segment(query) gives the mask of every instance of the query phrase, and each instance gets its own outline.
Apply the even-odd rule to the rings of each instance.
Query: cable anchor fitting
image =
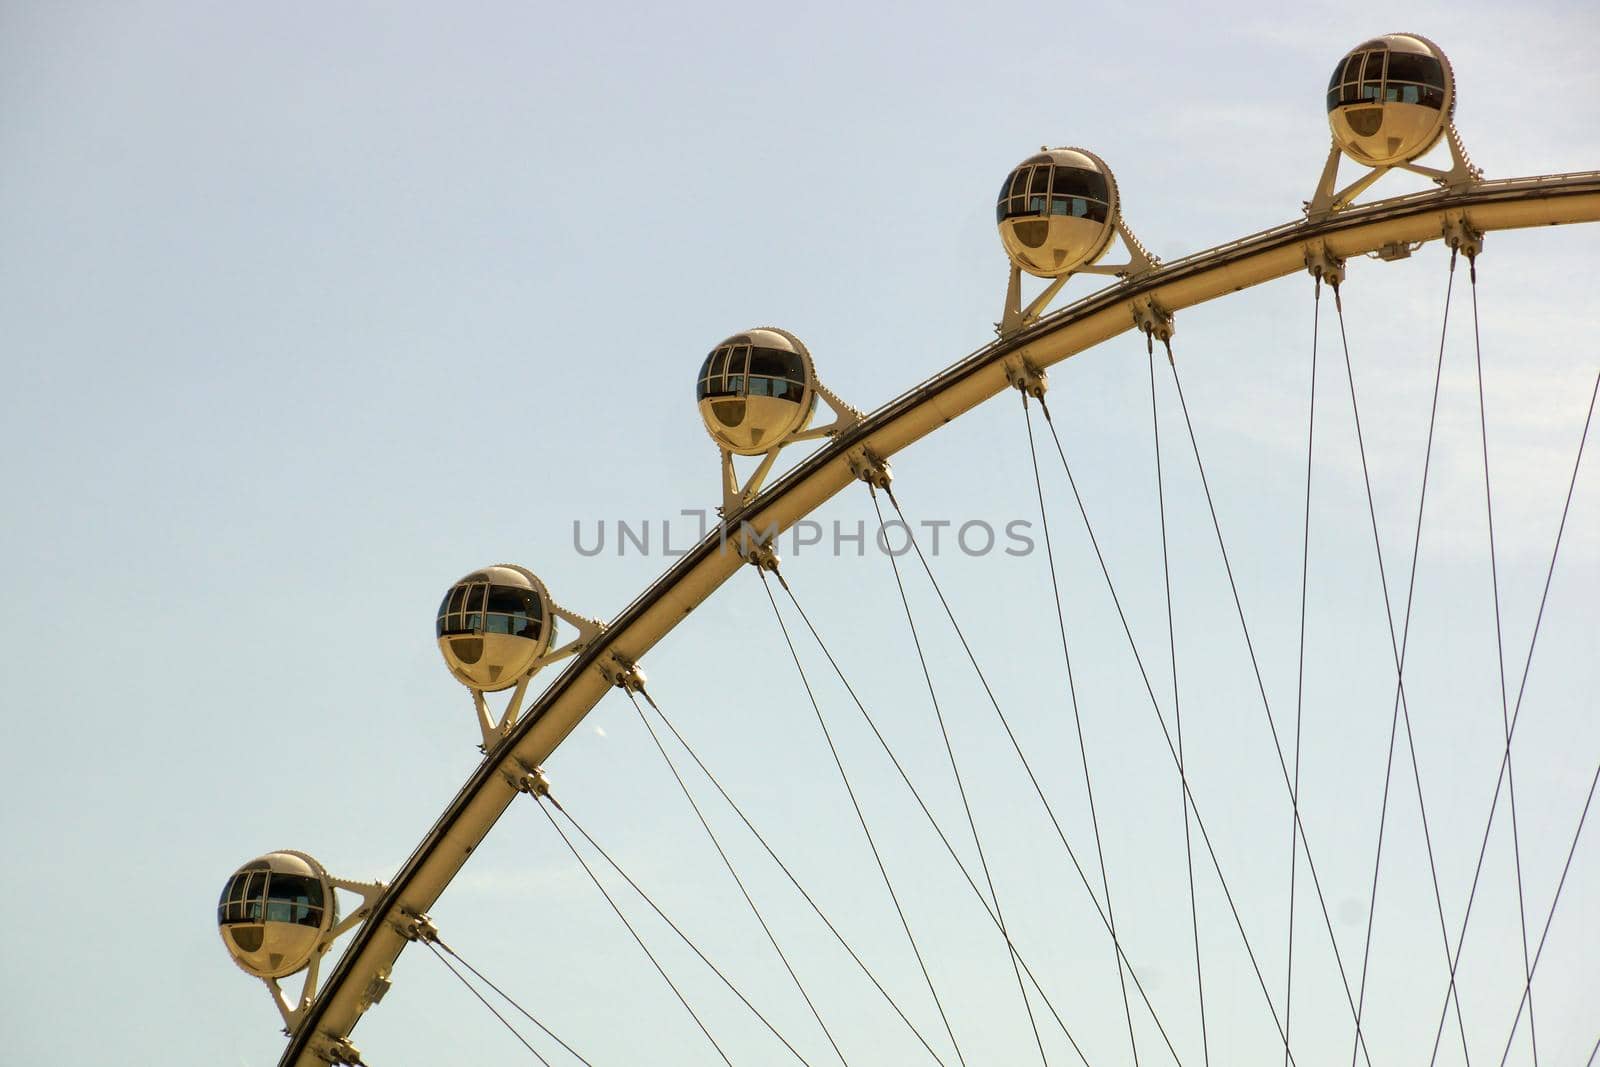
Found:
[[[739,556],[759,571],[777,574],[779,566],[780,559],[770,540],[764,540],[749,536],[745,531],[741,531],[737,548]]]
[[[332,1038],[327,1041],[318,1043],[314,1048],[314,1053],[319,1059],[333,1067],[367,1067],[358,1048],[346,1038]]]
[[[1323,240],[1310,241],[1305,247],[1303,260],[1310,275],[1319,282],[1327,282],[1336,293],[1345,278],[1346,260],[1330,252]]]
[[[1004,367],[1007,382],[1022,393],[1025,397],[1032,397],[1042,402],[1048,386],[1048,374],[1024,355],[1006,360]]]
[[[1145,334],[1147,339],[1147,351],[1153,352],[1153,343],[1159,339],[1164,345],[1169,364],[1174,360],[1170,342],[1175,330],[1174,317],[1152,298],[1148,297],[1131,305],[1134,325]]]
[[[516,764],[520,771],[508,770],[504,772],[506,778],[517,790],[539,799],[550,797],[550,783],[542,767],[531,765],[518,758]]]
[[[609,656],[610,662],[600,662],[595,665],[596,669],[614,686],[628,693],[643,693],[647,679],[645,673],[639,664],[616,650],[612,650]]]
[[[390,925],[398,934],[410,942],[439,943],[440,939],[436,925],[428,915],[402,906],[400,910],[400,917],[391,921]]]
[[[847,463],[853,476],[875,490],[881,489],[887,492],[891,490],[892,474],[888,464],[867,446],[863,446],[848,454]]]
[[[1470,264],[1475,267],[1475,260],[1482,251],[1485,234],[1473,227],[1464,212],[1449,214],[1443,226],[1443,237],[1446,245],[1454,251],[1466,256]]]

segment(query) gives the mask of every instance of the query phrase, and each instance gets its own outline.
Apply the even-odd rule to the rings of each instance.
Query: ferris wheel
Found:
[[[1504,752],[1476,807],[1429,808],[1413,729],[1406,652],[1429,472],[1424,464],[1408,559],[1383,553],[1343,303],[1352,260],[1365,256],[1390,265],[1440,241],[1450,254],[1429,428],[1429,456],[1452,296],[1470,286],[1475,332],[1479,259],[1491,232],[1600,220],[1600,172],[1489,179],[1472,164],[1455,123],[1456,75],[1441,48],[1417,34],[1392,34],[1362,43],[1338,61],[1326,89],[1332,147],[1298,219],[1176,260],[1162,261],[1130,229],[1112,167],[1086,147],[1043,147],[1010,170],[996,197],[996,225],[1010,263],[995,340],[868,413],[826,387],[805,341],[776,325],[742,329],[713,346],[696,373],[696,404],[718,453],[719,523],[608,623],[562,607],[534,571],[508,562],[470,571],[447,589],[435,615],[435,637],[449,671],[470,693],[484,759],[388,882],[341,879],[304,852],[276,851],[247,862],[226,880],[216,913],[221,937],[236,965],[268,986],[289,1040],[281,1065],[380,1065],[387,1057],[358,1048],[351,1031],[404,975],[398,963],[408,947],[438,956],[541,1063],[588,1062],[582,1040],[470,964],[429,913],[511,806],[537,806],[694,1024],[704,1062],[746,1062],[730,1052],[629,915],[655,914],[758,1020],[767,1045],[756,1062],[984,1064],[983,1022],[960,1019],[961,1002],[924,961],[932,932],[909,918],[906,903],[929,872],[895,869],[830,726],[858,714],[888,760],[890,782],[919,808],[933,850],[1001,959],[1031,1058],[1041,1062],[1210,1064],[1219,1037],[1207,1023],[1207,950],[1226,939],[1236,985],[1285,1063],[1408,1061],[1374,1039],[1368,975],[1389,811],[1415,804],[1433,886],[1420,937],[1441,986],[1413,991],[1429,1062],[1539,1060],[1538,966],[1552,931],[1595,920],[1560,908],[1568,867],[1584,847],[1589,798],[1549,828],[1571,844],[1559,883],[1526,892],[1516,863],[1520,943],[1499,947],[1516,989],[1502,1045],[1469,1035],[1457,971],[1469,944],[1473,906],[1495,826],[1517,835],[1517,728],[1539,633],[1499,637],[1499,577],[1494,580]],[[1299,701],[1263,680],[1259,640],[1183,386],[1182,313],[1210,301],[1295,274],[1303,277],[1313,320],[1305,463],[1298,684],[1304,683],[1305,601],[1314,509],[1311,470],[1324,410],[1339,402],[1352,420],[1381,596],[1392,696],[1380,818],[1363,847],[1372,857],[1364,941],[1337,934],[1325,848],[1301,814]],[[729,580],[760,582],[781,636],[774,659],[814,712],[858,834],[875,862],[860,872],[861,894],[887,904],[897,937],[917,964],[911,985],[884,979],[879,962],[852,945],[796,866],[764,837],[682,726],[673,697],[650,687],[642,664],[654,648]],[[1022,708],[1007,707],[990,682],[998,667],[974,650],[959,602],[947,594],[895,486],[891,460],[991,400],[1016,393],[1030,461],[1024,501],[1039,510],[1060,663],[1074,748],[1046,756],[1029,745]],[[806,1010],[804,1039],[764,1014],[589,832],[544,766],[584,718],[613,691],[630,701],[723,864],[703,877],[732,880]],[[1215,552],[1227,577],[1230,615],[1256,695],[1239,717],[1265,736],[1265,766],[1288,848],[1289,960],[1262,942],[1234,853],[1218,841],[1220,784],[1186,771],[1166,494],[1180,464],[1197,476],[1209,523],[1185,536]],[[1140,684],[1123,713],[1154,725],[1187,887],[1182,981],[1143,960],[1129,932],[1141,919],[1113,903],[1131,875],[1107,863],[1095,788],[1108,769],[1086,740],[1074,671],[1072,624],[1058,575],[1066,525],[1077,528]],[[1009,921],[998,860],[984,845],[994,813],[975,806],[923,641],[930,628],[947,626],[985,694],[984,708],[1046,828],[1039,848],[1063,857],[1063,895],[1096,931],[1099,974],[1115,992],[1117,1045],[1091,1042],[1059,983],[1058,964]],[[1148,369],[1166,618],[1164,628],[1133,625],[1051,406],[1049,371],[1071,357],[1126,334],[1142,335]],[[879,540],[904,539],[889,555],[898,599],[872,609],[911,634],[914,684],[924,688],[947,762],[937,783],[908,770],[862,696],[854,662],[829,640],[826,616],[785,569],[781,538],[856,483],[870,499]],[[750,889],[701,808],[725,804],[820,924],[807,936],[831,941],[896,1042],[894,1053],[856,1047],[832,1029],[813,976],[790,959],[794,941]],[[1469,890],[1446,899],[1433,858],[1434,835],[1447,822],[1480,845]],[[1580,436],[1565,444],[1564,496],[1543,589],[1559,581],[1562,540],[1595,404],[1589,391]],[[1425,176],[1434,189],[1385,199],[1364,198],[1392,170]],[[1066,828],[1057,813],[1068,772],[1087,800],[1088,825]],[[1309,993],[1297,986],[1296,944],[1326,964]],[[1052,311],[1067,281],[1090,274],[1112,282]],[[1487,428],[1482,426],[1490,570],[1495,516]],[[906,581],[927,581],[939,610],[918,616]],[[775,477],[784,450],[816,440],[821,447]],[[827,716],[817,690],[827,678],[848,694]],[[954,791],[960,805],[937,815],[930,793]],[[555,662],[566,666],[536,695],[532,679]],[[1336,1052],[1323,1047],[1325,1028],[1343,1034]],[[1196,885],[1217,903],[1202,918]],[[338,891],[355,896],[354,911],[342,916]],[[1418,162],[1442,146],[1448,166]],[[605,885],[629,888],[628,908]],[[1157,668],[1171,659],[1171,691]]]

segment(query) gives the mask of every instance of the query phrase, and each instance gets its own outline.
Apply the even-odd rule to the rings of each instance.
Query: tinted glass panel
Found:
[[[324,901],[320,882],[316,879],[304,876],[283,874],[272,875],[269,887],[268,895],[271,899],[293,901],[320,906]]]
[[[1103,174],[1098,172],[1074,167],[1056,167],[1052,184],[1055,195],[1062,196],[1079,196],[1104,202],[1109,200],[1109,189]]]
[[[803,360],[798,354],[778,349],[757,348],[752,351],[749,366],[749,373],[753,375],[762,375],[775,378],[785,378],[795,381],[803,381],[804,375]]]
[[[1382,80],[1384,62],[1388,55],[1387,49],[1368,53],[1366,60],[1363,80],[1369,82],[1376,82]]]
[[[1035,194],[1048,193],[1050,186],[1050,176],[1052,168],[1048,166],[1042,165],[1034,168],[1030,184],[1030,191]]]
[[[1031,167],[1021,167],[1013,174],[1010,191],[1012,198],[1023,195],[1027,192],[1029,175],[1032,169]]]
[[[1109,206],[1102,203],[1080,197],[1055,197],[1052,202],[1051,214],[1089,219],[1098,222],[1103,222],[1109,217]]]
[[[1444,72],[1442,64],[1435,57],[1406,53],[1390,53],[1388,76],[1391,82],[1397,81],[1426,85],[1442,90],[1444,86]]]
[[[491,586],[489,592],[487,610],[491,612],[516,613],[528,611],[535,595],[530,591],[512,587]]]
[[[737,389],[730,387],[726,378],[716,378],[705,384],[700,393],[700,399],[715,398],[737,395]]]
[[[1020,200],[1005,199],[1000,201],[997,205],[996,217],[998,222],[1025,213],[1025,204]]]

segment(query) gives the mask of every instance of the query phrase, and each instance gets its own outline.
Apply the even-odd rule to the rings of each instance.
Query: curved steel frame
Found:
[[[1043,369],[1133,328],[1155,308],[1167,314],[1299,271],[1326,255],[1340,260],[1436,239],[1464,223],[1479,232],[1600,220],[1600,171],[1480,182],[1466,189],[1429,191],[1378,202],[1321,219],[1298,220],[1174,261],[1078,300],[1015,334],[989,344],[883,406],[803,461],[735,516],[760,529],[787,529],[858,479],[852,468],[866,450],[884,460],[1009,387],[1005,366],[1020,357]],[[405,945],[405,918],[427,912],[519,792],[513,780],[545,760],[615,683],[616,671],[639,659],[743,565],[731,538],[723,545],[714,531],[629,604],[549,687],[471,776],[398,873],[326,981],[280,1060],[280,1067],[308,1067],[340,1060],[334,1051],[388,983],[389,972]]]

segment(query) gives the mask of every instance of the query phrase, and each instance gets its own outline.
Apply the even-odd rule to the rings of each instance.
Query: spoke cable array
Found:
[[[1307,598],[1309,571],[1309,543],[1311,516],[1320,308],[1323,276],[1317,272],[1314,283],[1313,318],[1307,427],[1306,465],[1297,660],[1293,784],[1292,788],[1291,851],[1288,909],[1285,995],[1285,1056],[1287,1061],[1291,1025],[1294,964],[1294,939],[1299,836],[1296,827],[1300,794],[1301,749],[1304,696],[1305,652],[1307,625]]]
[[[1119,959],[1125,964],[1130,975],[1135,974],[1115,934],[1110,916],[1100,903],[1027,757],[985,675],[952,607],[943,592],[916,538],[910,532],[913,528],[892,491],[885,490],[899,519],[908,532],[908,541],[929,580],[1006,735],[1068,857],[1078,874],[1113,942]],[[1133,975],[1135,984],[1174,1061],[1181,1062],[1172,1041],[1137,977]]]
[[[1485,859],[1499,799],[1510,762],[1511,744],[1519,721],[1528,680],[1557,563],[1597,397],[1600,393],[1600,374],[1597,374],[1591,395],[1545,578],[1516,697],[1494,791],[1480,842],[1480,848],[1451,963],[1452,975],[1460,960]],[[1442,1028],[1444,1013],[1448,1010],[1449,994],[1447,989],[1440,1024]]]
[[[937,1054],[887,990],[819,905],[731,796],[647,690],[641,688],[640,693],[665,727],[773,861],[869,981],[935,1061],[942,1064]]]
[[[921,671],[923,675],[966,819],[971,832],[981,870],[988,889],[999,931],[1006,945],[1008,956],[1042,1062],[1048,1067],[1048,1059],[1018,962],[1016,950],[1006,926],[997,891],[941,706],[939,702],[896,557],[887,553]],[[881,532],[886,530],[884,517],[875,488],[868,485]]]
[[[1494,514],[1489,461],[1481,336],[1479,320],[1476,255],[1468,252],[1471,290],[1476,379],[1484,478],[1485,504],[1491,583],[1494,613],[1499,695],[1507,750],[1506,774],[1517,894],[1521,946],[1525,977],[1530,986],[1528,1003],[1529,1037],[1533,1067],[1538,1067],[1539,1059],[1531,981],[1532,976],[1517,802],[1509,750],[1511,726],[1494,526]],[[1452,970],[1456,962],[1452,957]]]
[[[1173,682],[1173,708],[1180,781],[1186,778],[1171,577],[1164,485],[1154,364],[1153,339],[1147,334],[1147,360],[1149,377],[1156,484],[1162,555],[1167,628],[1169,640],[1170,669]],[[1180,787],[1181,814],[1183,819],[1187,882],[1195,958],[1195,966],[1203,1051],[1209,1067],[1209,1040],[1206,1022],[1203,973],[1198,925],[1198,912],[1194,879],[1192,839],[1189,815],[1190,808],[1187,790]],[[1285,1066],[1289,1063],[1287,998],[1284,1022]],[[1167,355],[1170,364],[1171,350],[1168,344]]]
[[[763,586],[814,711],[844,786],[906,936],[959,1062],[965,1065],[965,1060],[942,1002],[873,836],[825,719],[772,592],[765,569],[758,568]],[[788,589],[787,583],[780,578],[784,588]]]
[[[633,691],[625,690],[635,711],[699,822],[795,986],[841,1063],[848,1067],[848,1062],[812,999],[728,856],[715,832],[697,804],[656,732],[641,708]]]
[[[1464,1061],[1471,1067],[1464,1019],[1455,985],[1448,933],[1414,735],[1404,684],[1404,671],[1417,578],[1442,371],[1457,258],[1456,250],[1452,250],[1440,335],[1417,508],[1405,604],[1398,638],[1395,631],[1392,598],[1387,580],[1362,429],[1342,303],[1336,292],[1336,307],[1356,435],[1388,635],[1396,672],[1396,689],[1388,755],[1364,945],[1357,1028],[1359,1034],[1372,937],[1396,731],[1399,723],[1404,725],[1446,965],[1450,972],[1450,992],[1445,1012],[1454,1003]],[[1442,1015],[1429,1066],[1436,1060],[1445,1019]]]
[[[706,1025],[622,910],[550,809],[560,813],[571,826],[650,907],[791,1053],[802,1065],[807,1062],[794,1047],[746,997],[738,988],[659,907],[551,794],[536,795],[539,807],[580,865],[701,1031],[723,1062],[732,1067],[731,1062]]]
[[[1175,766],[1179,763],[1177,749],[1130,627],[1083,500],[1047,406],[1041,401],[1043,413],[1098,563],[1154,713]],[[1280,1039],[1284,1037],[1284,1028],[1260,967],[1259,961],[1243,924],[1243,920],[1200,812],[1199,806],[1186,775],[1179,767],[1179,779],[1188,797],[1192,813],[1238,932]],[[1290,1064],[1295,1061],[1290,1053]]]
[[[795,609],[816,641],[871,731],[974,895],[997,930],[1001,929],[1000,922],[989,901],[920,793],[874,720],[857,694],[791,589],[780,575],[779,580]],[[1019,947],[1002,930],[1025,975],[1080,1059],[1087,1065],[1087,1060],[1076,1040]],[[1104,913],[1090,889],[1091,900],[1104,926],[1106,922]],[[1145,1003],[1160,1026],[1148,998],[1139,987]],[[1123,957],[1138,988],[1139,980],[1130,963]],[[1078,872],[1086,888],[1090,884],[1079,865]],[[1077,867],[1076,858],[1069,848],[1068,853]]]
[[[1320,907],[1343,989],[1357,1024],[1357,1041],[1370,1067],[1370,1056],[1359,1030],[1359,1010],[1351,991],[1348,977],[1304,824],[1299,812],[1297,791],[1283,751],[1283,746],[1271,708],[1228,553],[1192,422],[1176,365],[1171,363],[1172,376],[1200,479],[1245,644],[1273,743],[1283,781],[1289,793],[1291,810],[1304,852],[1306,864]]]
[[[513,1008],[574,1058],[587,1067],[593,1067],[587,1060],[524,1007],[434,933],[420,939],[436,952],[441,951],[457,961],[504,1000]]]
[[[1598,763],[1561,872],[1533,959],[1533,965],[1530,969],[1519,1000],[1517,1012],[1500,1061],[1500,1067],[1504,1067],[1525,1007],[1531,1005],[1531,988],[1532,976],[1542,954],[1562,891],[1565,885],[1581,834],[1595,794],[1596,786],[1600,784],[1600,765]]]
[[[529,1052],[543,1067],[550,1067],[549,1061],[527,1040],[506,1017],[487,1000],[483,995],[450,961],[431,940],[424,939],[423,943],[468,990]]]
[[[1061,597],[1031,418],[1028,412],[1028,393],[1021,391],[1031,464],[1041,516],[1041,523],[1063,656],[1069,700],[1072,708],[1096,853],[1106,905],[1106,919],[1113,942],[1114,955],[1132,1052],[1137,1065],[1137,1045],[1130,1006],[1127,995],[1125,971],[1116,926],[1097,810],[1071,659],[1064,619],[1064,612]]]

